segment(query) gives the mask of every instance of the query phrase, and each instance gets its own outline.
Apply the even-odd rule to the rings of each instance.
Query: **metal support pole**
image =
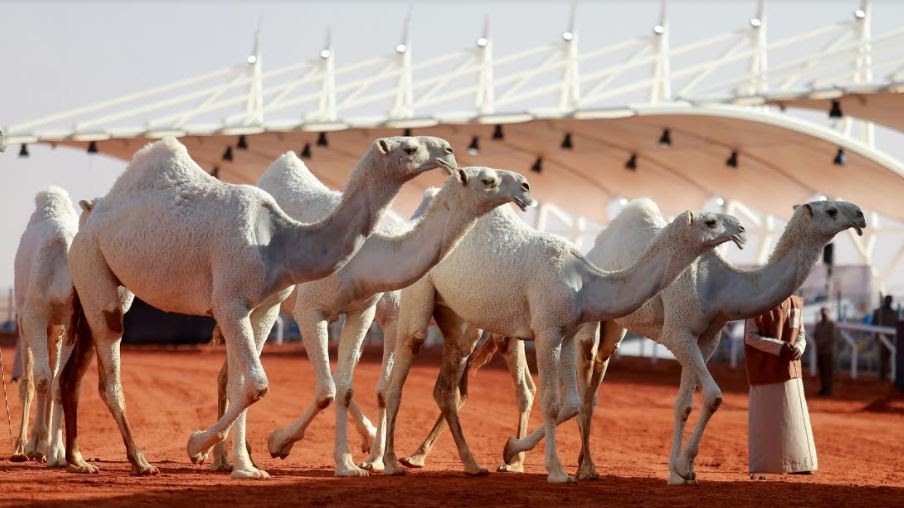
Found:
[[[667,11],[667,0],[661,0],[660,23],[654,26],[653,47],[656,56],[653,65],[653,80],[650,98],[650,102],[654,104],[663,101],[671,100],[670,75],[669,42]]]

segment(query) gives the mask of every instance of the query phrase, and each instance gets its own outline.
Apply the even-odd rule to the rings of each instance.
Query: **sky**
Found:
[[[0,126],[10,125],[243,62],[251,50],[255,28],[260,22],[265,67],[274,67],[310,58],[320,51],[329,26],[338,61],[352,62],[391,52],[401,35],[403,17],[412,8],[412,47],[415,61],[472,45],[482,29],[485,15],[489,17],[497,56],[556,40],[567,25],[570,1],[498,1],[330,2],[160,1],[150,2],[0,1],[0,36],[6,49],[0,63]],[[11,146],[0,157],[0,199],[5,213],[0,225],[0,291],[13,285],[13,254],[32,210],[34,194],[52,184],[68,188],[74,200],[104,195],[126,164],[122,161],[71,149],[30,146],[31,158],[16,158],[19,146]],[[598,47],[646,34],[658,20],[659,2],[655,0],[579,2],[577,28],[583,45]],[[755,0],[739,1],[673,1],[669,3],[671,43],[675,45],[744,27],[755,11]],[[768,4],[769,36],[784,36],[850,18],[859,0],[814,1],[774,0]],[[877,34],[898,28],[904,16],[904,2],[874,1],[873,31]],[[879,148],[900,159],[904,159],[900,134],[882,131],[879,136]]]

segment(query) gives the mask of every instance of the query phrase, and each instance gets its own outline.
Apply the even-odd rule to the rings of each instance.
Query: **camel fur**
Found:
[[[192,462],[202,463],[213,445],[223,440],[234,423],[233,451],[236,465],[231,474],[236,478],[268,478],[268,473],[253,466],[245,446],[245,409],[265,395],[270,386],[258,356],[264,341],[291,286],[326,276],[342,267],[362,245],[403,183],[424,172],[439,167],[450,169],[457,166],[451,147],[442,139],[427,137],[380,138],[371,145],[353,172],[341,202],[331,215],[314,224],[300,223],[286,214],[269,194],[253,186],[225,184],[208,174],[193,161],[183,145],[169,137],[141,149],[107,195],[98,201],[70,248],[70,267],[76,291],[75,350],[61,377],[66,422],[67,460],[72,471],[94,474],[98,469],[83,460],[77,444],[78,390],[91,349],[97,350],[101,393],[119,427],[135,475],[157,474],[135,444],[126,415],[120,376],[119,348],[123,317],[135,295],[161,310],[215,317],[224,335],[229,367],[229,406],[222,418],[206,431],[193,433],[186,447]]]

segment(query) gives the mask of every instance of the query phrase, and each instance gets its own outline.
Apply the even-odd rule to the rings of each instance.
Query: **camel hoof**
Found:
[[[258,479],[262,480],[269,479],[270,475],[265,471],[260,469],[252,468],[247,469],[236,469],[231,472],[231,477],[235,479]]]
[[[403,476],[407,475],[407,471],[403,468],[398,463],[394,464],[390,463],[384,465],[384,469],[382,474],[385,476]]]
[[[577,477],[578,480],[589,480],[594,481],[600,479],[600,476],[595,469],[591,468],[588,470],[579,470]]]
[[[87,463],[79,465],[75,465],[71,464],[67,465],[67,471],[72,473],[81,474],[98,474],[99,470],[97,467]]]
[[[411,455],[413,456],[404,457],[399,460],[401,464],[409,468],[418,469],[424,467],[426,458],[424,455]]]
[[[373,460],[369,459],[361,463],[360,466],[363,469],[373,472],[384,472],[384,465],[382,460]]]
[[[46,463],[47,459],[46,455],[39,451],[27,451],[26,455],[28,459],[33,460],[40,463]]]
[[[340,477],[364,477],[369,476],[369,472],[366,470],[356,466],[346,468],[336,469],[335,476]]]
[[[46,466],[50,468],[63,468],[67,466],[64,456],[59,456],[53,457],[53,456],[47,461]]]
[[[550,473],[547,479],[547,483],[573,483],[577,480],[573,477],[564,473],[560,473],[556,474]]]
[[[295,441],[287,441],[278,437],[278,431],[274,431],[268,439],[268,450],[272,458],[277,458],[284,459],[288,457]]]
[[[502,472],[523,473],[524,471],[523,464],[503,464],[497,467],[497,471]]]
[[[213,462],[209,465],[209,470],[215,472],[231,472],[233,469],[233,464],[227,460],[220,458],[215,458]]]
[[[133,476],[151,476],[159,474],[159,469],[156,467],[149,464],[144,464],[138,465],[132,467],[131,474]]]
[[[9,461],[19,463],[23,462],[27,462],[29,459],[27,455],[23,453],[13,453],[10,457]]]
[[[481,477],[488,476],[489,472],[487,469],[478,467],[477,469],[471,471],[465,470],[465,475],[469,477]]]
[[[515,450],[516,437],[509,437],[506,442],[503,453],[503,461],[507,464],[511,462],[514,457],[520,453],[520,451]]]
[[[190,459],[193,464],[202,464],[206,461],[208,453],[204,448],[203,444],[204,435],[205,433],[201,431],[194,431],[191,435],[188,441],[186,450]]]

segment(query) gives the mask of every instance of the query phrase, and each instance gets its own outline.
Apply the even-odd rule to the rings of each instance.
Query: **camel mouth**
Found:
[[[859,236],[863,236],[863,227],[857,224],[853,224],[853,227]]]
[[[440,167],[447,171],[448,175],[452,175],[457,168],[457,161],[453,158],[451,158],[451,162],[447,160],[444,156],[443,158],[436,158],[435,160],[436,166]]]
[[[740,250],[744,250],[743,249],[746,244],[746,238],[743,236],[739,234],[733,234],[735,235],[731,235],[731,240]]]
[[[536,201],[529,197],[523,198],[516,196],[513,198],[513,202],[524,212],[526,212],[528,208],[533,207]]]

